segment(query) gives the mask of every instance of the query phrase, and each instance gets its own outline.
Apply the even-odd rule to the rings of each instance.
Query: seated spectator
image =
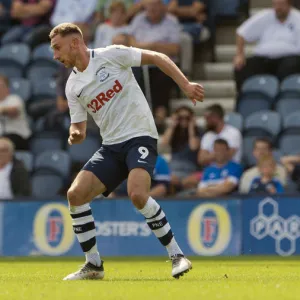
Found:
[[[52,12],[54,6],[55,0],[33,0],[29,1],[25,0],[13,0],[11,10],[11,17],[19,21],[20,25],[14,26],[4,34],[1,40],[1,43],[4,44],[15,42],[23,42],[29,44],[33,48],[39,44],[46,42],[49,40],[48,36],[51,29],[49,25],[49,18]]]
[[[208,197],[210,198],[223,196],[227,195],[231,193],[237,189],[240,178],[242,174],[242,169],[241,165],[231,160],[231,152],[228,144],[226,140],[222,139],[217,139],[214,143],[214,161],[211,165],[204,169],[202,180],[201,180],[196,194],[200,197]]]
[[[98,0],[97,6],[96,9],[96,21],[97,23],[101,23],[106,21],[110,21],[110,6],[116,1],[114,0]],[[118,2],[121,1],[125,6],[126,10],[126,14],[125,18],[126,22],[128,22],[138,13],[143,9],[145,0],[140,1],[136,0],[118,0]]]
[[[253,152],[253,157],[256,159],[257,163],[262,159],[266,157],[272,156],[272,152],[273,148],[271,141],[267,138],[257,138],[254,143]],[[255,166],[251,168],[244,172],[240,182],[239,191],[241,193],[249,193],[252,181],[260,174],[258,166]],[[275,173],[274,177],[284,186],[286,186],[287,180],[287,175],[285,170],[284,167],[279,164],[276,165]]]
[[[172,171],[171,182],[173,188],[178,191],[185,187],[184,185],[185,179],[195,172],[199,171],[199,168],[197,164],[197,152],[199,148],[200,138],[199,130],[196,125],[194,114],[193,110],[186,106],[182,106],[176,110],[172,118],[172,121],[161,138],[161,142],[162,146],[170,146],[172,155],[170,163],[170,167]],[[188,188],[192,188],[189,185]]]
[[[161,52],[175,59],[175,61],[178,57],[180,48],[179,41],[180,43],[180,26],[178,20],[173,16],[167,13],[167,9],[161,0],[147,0],[145,4],[145,11],[137,15],[132,21],[130,28],[130,32],[129,45],[135,47]],[[150,70],[150,80],[152,104],[153,111],[155,112],[157,107],[162,106],[166,107],[168,111],[169,109],[170,92],[174,84],[173,80],[160,70],[157,68],[152,67]]]
[[[9,87],[9,81],[7,77],[0,75],[0,122],[2,130],[2,134],[12,140],[17,150],[27,150],[29,147],[29,139],[31,132],[27,119],[24,103],[22,99],[18,95],[10,94]]]
[[[258,167],[260,174],[258,177],[255,177],[250,185],[250,193],[265,193],[273,195],[281,193],[285,192],[284,191],[283,185],[281,183],[276,177],[276,163],[273,157],[274,156],[271,156],[260,159],[258,166]]]
[[[109,8],[110,16],[110,22],[101,24],[97,27],[95,35],[94,46],[96,48],[105,47],[113,44],[113,38],[120,33],[125,33],[128,27],[126,24],[126,8],[124,3],[120,1],[116,1],[118,2],[113,2]]]
[[[53,27],[61,23],[67,22],[74,23],[91,23],[96,10],[97,0],[56,0],[55,8],[51,17],[51,24]]]
[[[235,71],[235,77],[238,90],[240,89],[244,80],[253,75],[262,74],[272,74],[276,76],[281,80],[290,74],[299,73],[300,69],[300,12],[292,7],[291,0],[273,0],[273,8],[264,10],[250,18],[237,29],[237,51],[234,59]],[[246,60],[244,47],[246,42],[257,42],[254,52],[254,56]]]
[[[1,137],[0,140],[0,199],[11,199],[15,197],[30,196],[31,192],[31,187],[29,177],[29,175],[22,162],[14,158],[14,145],[9,139]]]
[[[184,32],[186,32],[190,34],[195,42],[203,41],[209,37],[209,34],[206,28],[204,29],[203,23],[206,19],[205,9],[205,5],[202,1],[198,0],[171,0],[168,6],[168,12],[178,17],[179,20],[183,27]]]
[[[167,162],[163,157],[159,155],[157,159],[152,180],[151,185],[150,196],[158,198],[159,197],[163,197],[167,196],[169,190],[170,180],[170,170]],[[110,194],[109,198],[116,197],[122,197],[120,196],[128,197],[127,186],[127,180],[125,180],[114,192]]]
[[[224,123],[224,110],[220,105],[216,104],[208,107],[205,112],[204,116],[206,121],[206,126],[207,132],[203,135],[198,156],[198,163],[202,166],[206,166],[212,163],[215,158],[213,149],[215,140],[219,138],[226,140],[230,148],[230,158],[234,161],[239,163],[241,161],[242,149],[242,138],[241,134],[238,129],[230,125]]]

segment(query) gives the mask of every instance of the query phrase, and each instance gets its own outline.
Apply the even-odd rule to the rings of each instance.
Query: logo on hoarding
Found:
[[[224,207],[217,204],[209,203],[198,205],[192,212],[189,218],[188,223],[188,238],[190,246],[195,253],[200,255],[211,256],[218,255],[222,253],[227,248],[229,243],[231,239],[231,222],[230,215]]]
[[[36,214],[34,221],[34,242],[39,251],[43,254],[50,255],[60,255],[66,253],[73,245],[75,236],[73,232],[72,225],[72,221],[67,206],[62,204],[54,203],[50,203],[52,204],[47,204],[41,207]]]
[[[300,236],[300,217],[296,215],[293,215],[286,219],[282,218],[279,213],[278,202],[271,198],[266,198],[259,203],[258,211],[258,215],[253,218],[250,222],[250,232],[256,239],[260,240],[268,236],[275,240],[275,250],[279,255],[284,256],[288,256],[293,254],[296,250],[296,241]]]

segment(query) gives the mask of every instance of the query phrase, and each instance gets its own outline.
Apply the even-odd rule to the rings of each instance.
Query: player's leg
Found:
[[[103,262],[101,261],[96,242],[96,235],[94,219],[93,217],[91,208],[89,203],[97,196],[105,192],[106,188],[102,182],[91,172],[86,170],[82,170],[75,179],[67,193],[70,213],[72,219],[73,229],[75,234],[86,257],[86,263],[80,270],[65,277],[64,280],[98,279],[102,279],[104,276]]]
[[[151,183],[151,176],[155,166],[157,155],[156,146],[156,142],[149,138],[147,139],[140,138],[138,145],[133,145],[128,152],[126,162],[127,160],[128,169],[130,170],[128,178],[128,194],[134,205],[144,216],[148,225],[163,246],[165,246],[172,261],[173,266],[172,273],[173,277],[178,278],[192,268],[191,263],[184,256],[174,237],[173,233],[165,215],[160,206],[149,194]]]

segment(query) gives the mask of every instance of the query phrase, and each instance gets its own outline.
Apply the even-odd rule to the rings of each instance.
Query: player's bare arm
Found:
[[[68,141],[69,145],[77,144],[81,143],[85,140],[86,136],[86,121],[82,121],[84,122],[74,123],[72,123],[69,130],[69,136]]]
[[[196,83],[190,82],[171,59],[167,55],[160,53],[152,51],[146,50],[142,50],[142,65],[155,65],[159,68],[166,74],[172,78],[178,85],[189,99],[196,105],[197,102],[202,102],[204,99],[204,88],[200,84]]]

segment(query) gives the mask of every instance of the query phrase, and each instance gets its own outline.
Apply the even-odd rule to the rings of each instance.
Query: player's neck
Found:
[[[79,72],[83,72],[88,66],[90,59],[90,53],[87,48],[83,48],[79,53],[76,59],[75,67],[76,67]]]

